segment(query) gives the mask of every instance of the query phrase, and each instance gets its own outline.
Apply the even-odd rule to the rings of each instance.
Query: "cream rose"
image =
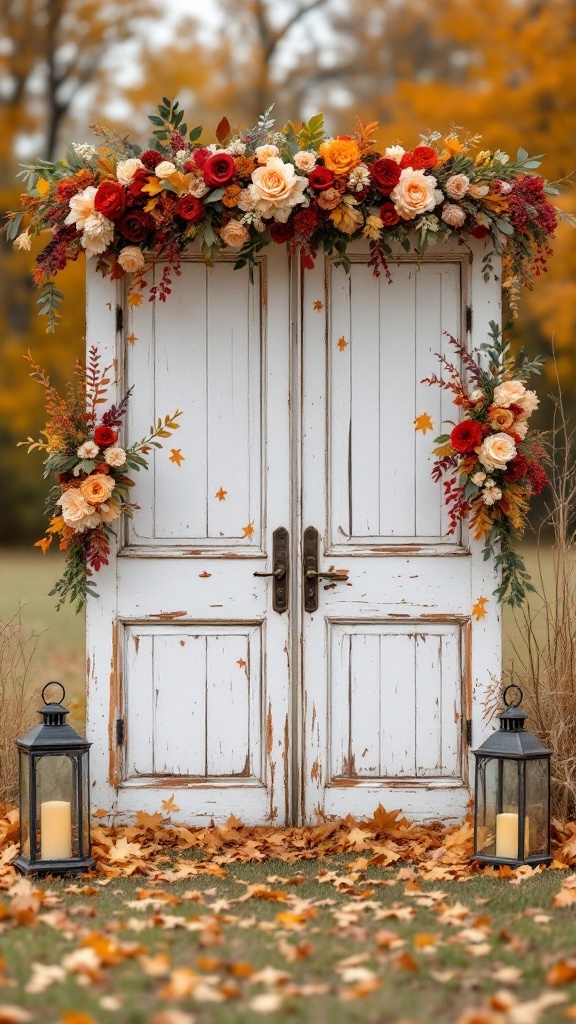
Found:
[[[77,450],[77,456],[82,459],[93,459],[99,454],[99,448],[93,440],[86,440]]]
[[[92,505],[88,503],[77,488],[68,488],[55,503],[61,506],[63,521],[76,532],[80,533],[100,525],[101,517]]]
[[[90,186],[70,198],[69,205],[70,211],[65,219],[64,224],[69,225],[74,224],[77,230],[82,230],[88,217],[94,212],[94,198],[97,190],[95,186]]]
[[[109,475],[101,473],[94,473],[84,479],[81,484],[79,490],[82,497],[91,505],[96,505],[106,502],[111,495],[115,486],[115,480]]]
[[[480,463],[488,470],[504,470],[508,462],[516,456],[517,452],[516,446],[513,440],[508,433],[499,432],[486,437],[479,448],[476,449]]]
[[[490,190],[489,186],[486,184],[471,184],[468,191],[469,196],[475,199],[480,199],[487,195]]]
[[[265,165],[270,158],[279,157],[279,151],[278,147],[272,144],[266,144],[255,148],[255,154],[259,165]]]
[[[105,448],[104,455],[104,460],[108,465],[116,468],[124,465],[126,461],[126,452],[120,446]]]
[[[272,157],[267,162],[265,166],[259,167],[252,173],[252,183],[249,187],[249,191],[256,201],[255,208],[262,217],[271,218],[284,223],[288,220],[291,210],[296,205],[309,203],[304,193],[308,183],[307,178],[297,175],[293,165],[284,163],[279,157]]]
[[[140,159],[134,158],[119,161],[116,168],[116,176],[119,183],[126,186],[131,184],[138,170],[146,167],[145,166]]]
[[[319,193],[317,200],[319,206],[325,210],[334,210],[342,201],[342,193],[336,188],[331,187]]]
[[[396,163],[400,164],[403,157],[405,153],[405,149],[399,145],[396,145],[386,148],[385,152],[385,156],[390,159],[394,160]]]
[[[234,248],[239,248],[247,242],[249,237],[249,233],[245,225],[234,219],[232,219],[220,229],[220,236],[225,245]]]
[[[170,161],[161,161],[156,167],[154,171],[155,175],[160,179],[164,179],[167,178],[177,170],[177,169],[174,163]]]
[[[308,173],[316,167],[317,161],[316,153],[305,150],[301,150],[294,155],[294,162],[296,166],[305,173]]]
[[[137,272],[143,268],[145,260],[142,252],[140,248],[136,246],[127,246],[122,249],[118,255],[118,262],[124,271],[131,273]]]
[[[470,184],[470,180],[467,175],[460,173],[462,174],[452,175],[446,182],[445,188],[448,195],[454,199],[461,199],[468,192]]]
[[[87,259],[93,255],[103,253],[108,247],[113,240],[115,228],[114,223],[99,212],[94,210],[86,219],[84,223],[84,231],[81,240],[81,244],[85,248]]]
[[[437,203],[434,194],[437,184],[436,177],[427,174],[422,170],[418,170],[408,167],[401,171],[399,182],[392,191],[390,197],[398,214],[405,220],[412,220],[418,215],[432,211]]]
[[[524,394],[521,399],[516,402],[516,403],[523,411],[524,416],[528,417],[539,407],[539,399],[535,392],[530,390],[525,390]]]
[[[466,218],[466,213],[461,207],[455,204],[446,203],[443,208],[441,216],[442,220],[451,227],[458,228],[462,226]]]
[[[526,392],[525,386],[519,381],[512,380],[506,381],[496,387],[494,390],[493,405],[506,408],[513,404],[521,405],[523,399]]]
[[[471,403],[476,404],[483,400],[485,397],[484,393],[481,389],[477,388],[472,391],[468,397]]]

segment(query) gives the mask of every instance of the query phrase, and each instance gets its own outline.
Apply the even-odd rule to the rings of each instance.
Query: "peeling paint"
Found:
[[[289,758],[290,746],[289,725],[288,714],[286,712],[284,730],[284,740],[282,757],[284,766],[284,787],[285,809],[285,824],[288,824],[290,817],[289,790],[289,779],[290,763]]]
[[[134,633],[133,638],[136,653],[138,653],[140,644],[140,636]]]
[[[154,618],[158,618],[162,620],[169,620],[169,621],[186,616],[188,614],[186,610],[181,611],[161,612],[151,616]]]

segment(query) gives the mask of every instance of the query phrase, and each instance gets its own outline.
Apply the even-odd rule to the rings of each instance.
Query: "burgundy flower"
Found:
[[[533,494],[541,494],[548,482],[548,478],[546,472],[539,462],[532,460],[528,460],[527,475],[532,487]]]
[[[392,227],[398,224],[400,220],[400,217],[396,211],[393,203],[389,201],[381,205],[380,212],[380,217],[385,227]]]
[[[486,237],[489,233],[489,229],[482,225],[477,224],[470,227],[470,234],[477,239],[481,239]]]
[[[294,224],[295,230],[298,234],[307,235],[311,235],[318,224],[319,214],[318,208],[314,203],[307,208],[297,211],[294,216]]]
[[[291,219],[285,223],[274,221],[270,226],[270,234],[273,241],[278,244],[281,244],[289,240],[294,236],[295,230],[293,219]]]
[[[205,183],[211,187],[222,187],[229,183],[233,178],[235,171],[235,167],[234,160],[231,155],[222,151],[209,154],[205,159],[202,165],[202,172]]]
[[[198,223],[203,220],[206,214],[206,208],[199,198],[195,197],[190,194],[184,194],[178,201],[176,211],[181,218],[192,223]]]
[[[143,186],[147,183],[149,175],[148,171],[143,168],[139,168],[136,172],[132,181],[127,187],[127,198],[129,203],[136,203],[137,206],[139,201],[146,202],[149,198],[148,194],[142,192]]]
[[[161,153],[154,149],[147,149],[141,154],[140,158],[143,164],[150,170],[154,170],[157,165],[162,162],[164,158]]]
[[[453,448],[457,451],[464,454],[470,454],[482,443],[484,432],[481,424],[473,420],[465,419],[454,427],[450,436],[450,440]]]
[[[333,184],[335,175],[334,172],[323,166],[317,166],[308,175],[309,186],[315,191],[323,191],[327,189]]]
[[[112,221],[118,220],[123,214],[126,208],[126,194],[125,190],[121,184],[117,182],[106,180],[99,185],[94,197],[94,208]]]
[[[109,426],[102,425],[95,428],[94,435],[94,442],[101,448],[111,447],[117,440],[118,436],[118,432]]]
[[[401,168],[393,159],[382,157],[371,165],[370,170],[372,180],[376,187],[383,193],[389,195],[400,179]]]
[[[523,455],[519,454],[508,463],[503,475],[505,480],[511,482],[516,482],[526,475],[528,467],[528,461]]]
[[[150,223],[148,215],[139,209],[130,208],[123,216],[119,222],[119,228],[123,236],[130,241],[138,244],[143,242],[146,238],[150,227]]]

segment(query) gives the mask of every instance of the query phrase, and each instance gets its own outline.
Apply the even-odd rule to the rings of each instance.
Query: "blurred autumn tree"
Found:
[[[381,121],[381,142],[388,144],[397,136],[411,147],[426,128],[449,129],[452,124],[483,134],[486,147],[546,153],[541,172],[552,181],[576,169],[576,11],[573,0],[484,0],[480,5],[461,0],[300,0],[212,0],[209,20],[183,16],[171,38],[147,30],[154,0],[124,0],[121,5],[95,0],[5,0],[0,16],[0,70],[6,85],[0,89],[0,165],[2,206],[15,204],[14,179],[17,147],[46,155],[59,132],[58,152],[73,138],[88,140],[87,122],[99,118],[110,123],[126,112],[125,125],[140,142],[147,138],[146,116],[162,95],[177,96],[186,108],[188,123],[207,123],[209,137],[223,113],[235,124],[248,124],[273,101],[278,122],[325,110],[331,131],[351,130],[355,115]],[[67,370],[80,347],[83,321],[82,265],[74,266],[62,276],[66,319],[55,336],[45,336],[30,311],[32,298],[25,271],[31,258],[2,252],[1,289],[7,324],[1,364],[0,425],[9,454],[0,465],[0,485],[9,495],[31,493],[32,465],[11,447],[15,438],[35,431],[40,398],[31,391],[19,361],[21,350],[31,346],[37,359],[56,371]],[[576,248],[571,229],[561,225],[549,272],[525,298],[517,330],[532,347],[546,351],[555,333],[563,385],[576,398],[576,349],[574,344]],[[24,535],[25,515],[19,509],[13,518],[3,515],[0,540]],[[130,75],[117,74],[120,53],[131,54]],[[574,203],[570,194],[561,201],[567,209]],[[73,114],[83,126],[73,132]]]

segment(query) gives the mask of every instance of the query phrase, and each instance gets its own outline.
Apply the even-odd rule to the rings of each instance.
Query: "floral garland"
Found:
[[[422,382],[452,391],[454,404],[464,410],[465,416],[450,432],[435,438],[433,479],[439,481],[447,474],[443,482],[444,498],[449,517],[449,535],[454,533],[460,521],[468,517],[473,539],[485,541],[484,558],[493,557],[495,566],[502,570],[502,582],[494,593],[500,599],[514,606],[521,605],[528,590],[534,591],[522,558],[513,545],[524,533],[531,496],[541,494],[547,482],[547,475],[543,465],[547,460],[542,434],[529,430],[528,420],[540,402],[535,392],[527,389],[525,383],[531,374],[540,372],[541,360],[528,361],[522,352],[517,360],[510,353],[509,343],[504,340],[496,323],[491,322],[490,342],[479,346],[487,361],[486,370],[481,365],[482,355],[474,358],[451,336],[450,341],[464,367],[464,375],[444,356],[438,356],[447,373],[447,380],[434,375]]]
[[[171,289],[171,273],[180,274],[180,257],[195,239],[209,264],[220,252],[237,251],[237,268],[254,263],[255,255],[269,243],[288,243],[291,250],[300,252],[304,267],[312,267],[319,248],[337,255],[339,263],[348,270],[347,247],[351,240],[367,238],[374,273],[390,276],[387,264],[394,243],[420,254],[438,241],[456,237],[490,238],[492,249],[482,258],[485,277],[490,277],[494,253],[504,258],[503,282],[515,311],[520,289],[543,271],[560,212],[547,201],[546,194],[558,194],[558,189],[533,173],[540,163],[521,149],[513,161],[504,151],[479,150],[480,136],[460,138],[455,130],[446,136],[429,132],[411,151],[396,143],[381,152],[375,149],[376,122],[366,125],[359,120],[356,134],[326,137],[321,113],[300,127],[290,122],[278,132],[268,110],[253,128],[232,133],[225,117],[216,128],[217,143],[201,144],[202,127],[189,131],[178,103],[164,99],[150,119],[156,129],[145,150],[102,126],[93,126],[101,146],[72,143],[62,161],[23,165],[28,192],[22,196],[22,210],[8,214],[7,236],[18,249],[30,250],[32,236],[49,230],[51,238],[35,259],[34,280],[42,289],[40,312],[49,316],[49,330],[54,329],[62,296],[54,284],[54,275],[82,253],[96,258],[99,271],[114,278],[132,275],[128,302],[141,304],[146,274],[156,259],[166,263],[161,282],[150,287],[150,298],[165,300]]]
[[[158,438],[166,438],[180,426],[175,420],[182,414],[177,411],[150,428],[150,435],[125,450],[118,445],[118,428],[122,425],[132,388],[127,392],[118,404],[112,404],[102,416],[98,409],[106,400],[112,366],[101,368],[99,352],[95,346],[90,349],[87,366],[76,363],[74,381],[68,385],[64,396],[60,395],[28,352],[24,357],[32,367],[31,377],[45,388],[48,419],[41,441],[30,438],[18,444],[28,446],[27,451],[41,450],[46,452],[44,477],[57,476],[57,483],[50,491],[45,505],[50,521],[45,537],[34,544],[46,553],[56,535],[60,536],[60,549],[66,552],[65,571],[50,593],[59,597],[58,608],[69,598],[79,612],[88,596],[98,596],[90,577],[109,561],[111,525],[123,515],[131,518],[137,506],[129,501],[129,489],[135,484],[125,472],[147,469],[146,456],[152,447],[162,448]]]

